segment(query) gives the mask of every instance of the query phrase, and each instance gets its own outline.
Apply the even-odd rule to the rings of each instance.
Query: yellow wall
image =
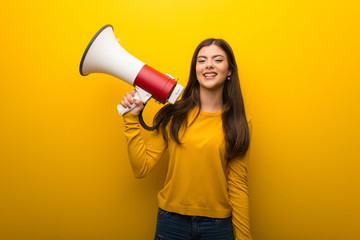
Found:
[[[186,85],[192,52],[198,43],[205,38],[214,36],[226,39],[233,46],[238,62],[247,111],[253,118],[254,124],[250,171],[251,218],[255,240],[347,240],[360,239],[359,223],[360,209],[360,163],[359,144],[360,130],[359,17],[360,3],[355,0],[250,1],[230,0],[211,0],[147,1],[143,0],[63,1],[2,1],[0,5],[0,70],[1,137],[0,152],[0,240],[74,240],[151,239],[154,232],[157,207],[156,193],[162,187],[167,163],[161,163],[147,179],[134,180],[127,157],[121,117],[117,114],[116,107],[122,97],[131,87],[112,77],[100,74],[81,77],[78,70],[80,59],[90,39],[101,26],[111,23],[124,48],[139,59],[157,69],[179,78],[182,85]],[[149,121],[160,106],[151,101],[144,117]]]

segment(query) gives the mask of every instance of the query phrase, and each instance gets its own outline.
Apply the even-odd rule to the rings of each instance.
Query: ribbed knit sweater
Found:
[[[159,207],[167,211],[192,216],[202,216],[216,218],[226,218],[232,216],[234,231],[236,239],[247,240],[251,239],[249,219],[248,200],[247,172],[249,156],[249,151],[243,156],[232,159],[228,159],[225,146],[225,138],[222,126],[222,111],[211,113],[201,111],[197,119],[192,123],[199,109],[195,108],[188,115],[188,126],[185,132],[180,131],[179,135],[182,145],[178,144],[170,138],[166,142],[160,132],[153,133],[146,143],[141,136],[141,129],[137,115],[130,113],[124,114],[125,134],[128,145],[128,154],[135,177],[146,177],[162,157],[167,150],[169,154],[169,163],[167,175],[163,189],[158,194]],[[250,134],[252,127],[251,120],[248,120]]]

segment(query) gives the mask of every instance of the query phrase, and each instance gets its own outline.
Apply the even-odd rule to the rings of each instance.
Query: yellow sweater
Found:
[[[179,133],[181,146],[171,139],[165,142],[161,133],[153,133],[150,139],[145,143],[141,136],[141,130],[137,115],[129,113],[124,115],[125,129],[125,134],[127,141],[129,158],[136,177],[145,177],[154,167],[167,150],[169,154],[169,165],[164,187],[158,194],[159,207],[167,211],[185,215],[210,217],[215,218],[226,218],[232,216],[235,235],[236,239],[247,240],[251,239],[248,209],[248,194],[247,179],[248,153],[244,156],[232,159],[228,162],[225,146],[225,140],[222,125],[221,112],[210,113],[201,111],[195,122],[188,127],[184,134]],[[189,113],[189,125],[195,117],[198,109],[196,108]],[[251,132],[251,121],[248,121],[249,128]]]

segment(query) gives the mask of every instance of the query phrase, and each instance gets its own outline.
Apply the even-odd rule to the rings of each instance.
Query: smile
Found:
[[[204,76],[207,77],[214,77],[218,74],[213,72],[211,73],[205,73]]]

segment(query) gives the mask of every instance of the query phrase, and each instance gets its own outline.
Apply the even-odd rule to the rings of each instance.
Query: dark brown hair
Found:
[[[199,84],[196,74],[196,66],[198,54],[201,48],[214,44],[218,46],[226,52],[228,62],[231,73],[230,80],[225,80],[223,91],[223,105],[222,122],[226,143],[226,148],[229,158],[232,158],[246,153],[249,145],[249,131],[244,108],[243,98],[241,92],[236,61],[232,50],[229,44],[224,39],[218,39],[210,38],[201,42],[196,48],[192,58],[189,80],[185,89],[184,90],[181,100],[177,101],[174,105],[168,104],[158,111],[154,119],[155,123],[161,116],[163,119],[158,130],[161,129],[165,139],[168,139],[166,128],[169,123],[169,131],[170,137],[179,144],[181,144],[179,137],[179,131],[182,127],[185,131],[186,129],[188,121],[188,114],[194,107],[198,107],[199,111],[192,122],[194,122],[199,114],[201,108]]]

